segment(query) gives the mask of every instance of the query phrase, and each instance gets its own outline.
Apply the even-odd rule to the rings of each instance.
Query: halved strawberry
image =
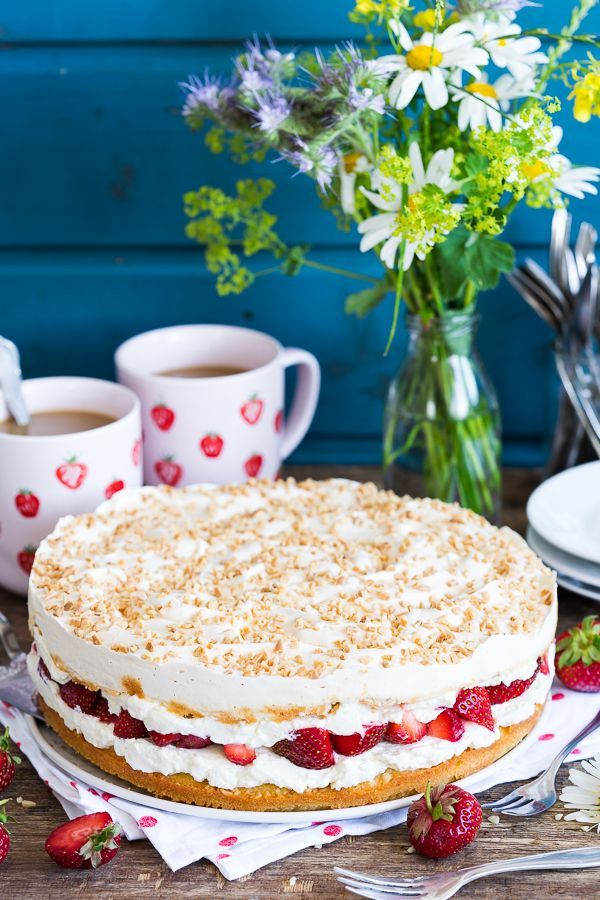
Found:
[[[348,735],[330,734],[331,743],[335,752],[347,756],[352,756],[360,754],[372,748],[381,741],[386,729],[386,724],[372,723],[363,726],[363,732],[358,732]]]
[[[176,741],[176,747],[184,749],[200,749],[209,745],[212,743],[211,739],[207,737],[201,737],[193,735],[183,735]]]
[[[256,758],[256,751],[244,744],[227,744],[223,746],[223,750],[227,758],[236,765],[245,766],[253,762]]]
[[[446,708],[434,720],[428,723],[427,728],[427,732],[430,736],[453,742],[460,740],[464,733],[464,726],[458,714],[452,709]]]
[[[401,721],[397,722],[389,722],[387,728],[385,735],[385,740],[392,743],[401,743],[405,744],[418,742],[424,737],[427,732],[427,728],[426,724],[419,721],[410,710],[403,710]]]
[[[113,723],[117,720],[117,715],[110,712],[107,699],[100,695],[97,699],[91,714],[102,722],[108,724]]]
[[[78,817],[57,827],[48,837],[45,843],[45,849],[52,860],[62,867],[88,869],[107,863],[115,856],[119,848],[122,830],[120,825],[112,820],[111,816],[105,812],[98,812]]]
[[[454,711],[458,713],[460,717],[467,720],[483,726],[491,731],[494,731],[494,723],[488,691],[483,687],[474,687],[461,690],[458,695],[454,707]]]
[[[545,654],[539,658],[538,662],[539,672],[544,675],[548,675],[550,671],[549,666],[547,654]]]
[[[38,667],[38,671],[41,676],[47,680],[52,680],[51,675],[48,668],[43,659],[39,656]]]
[[[128,739],[139,738],[144,738],[147,734],[147,729],[142,721],[131,716],[125,709],[121,710],[114,723],[114,733],[115,737]]]
[[[291,738],[279,741],[271,748],[274,752],[286,758],[296,765],[303,768],[320,769],[331,767],[335,761],[330,735],[328,731],[321,728],[312,727],[300,729],[294,732]]]
[[[177,742],[183,736],[179,733],[161,733],[151,730],[147,732],[149,739],[156,745],[160,747],[164,747]]]
[[[90,690],[83,685],[73,681],[69,681],[59,686],[59,693],[63,701],[72,709],[79,709],[82,713],[91,714],[98,698],[99,692]]]
[[[515,680],[507,685],[503,683],[487,687],[489,698],[492,705],[503,703],[520,696],[533,682],[538,672],[537,668],[530,678],[525,680],[519,679]]]

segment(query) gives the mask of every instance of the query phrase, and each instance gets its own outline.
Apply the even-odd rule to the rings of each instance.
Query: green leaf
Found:
[[[465,266],[465,245],[471,234],[463,227],[458,227],[452,231],[444,241],[433,250],[434,255],[439,253],[442,259],[441,268],[443,273],[444,293],[448,299],[454,299],[458,297],[467,280],[468,276]]]
[[[389,291],[389,285],[386,280],[381,280],[372,286],[351,294],[347,296],[344,308],[346,313],[357,315],[359,318],[363,318],[383,300]]]
[[[468,276],[474,283],[478,290],[487,290],[495,287],[498,283],[501,272],[511,271],[515,264],[515,252],[511,245],[487,234],[478,233],[471,235],[465,246],[465,254],[464,265]]]

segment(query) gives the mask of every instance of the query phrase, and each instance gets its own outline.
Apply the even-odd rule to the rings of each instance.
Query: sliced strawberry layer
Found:
[[[290,739],[285,739],[278,742],[271,748],[274,752],[286,758],[296,765],[310,769],[322,769],[334,766],[335,760],[330,735],[326,729],[313,727],[296,730]]]
[[[418,742],[424,737],[427,732],[427,725],[417,720],[411,711],[405,709],[400,722],[389,722],[387,728],[385,735],[385,740],[392,743],[408,744]]]
[[[59,685],[59,693],[63,701],[72,709],[78,709],[84,713],[91,714],[98,698],[99,692],[90,690],[83,685],[72,681]]]
[[[525,680],[519,679],[515,680],[507,685],[503,683],[487,687],[490,703],[494,705],[506,702],[523,694],[531,685],[538,674],[539,666],[530,678]]]
[[[142,738],[147,736],[147,731],[146,727],[142,721],[130,715],[126,710],[122,709],[114,722],[114,733],[115,737],[129,739]]]
[[[244,744],[227,744],[223,746],[223,750],[226,757],[233,763],[240,766],[246,766],[253,762],[256,758],[256,751]]]
[[[150,730],[147,735],[155,745],[162,747],[176,743],[183,736],[179,733],[161,733]]]
[[[452,709],[444,709],[433,721],[428,723],[427,728],[428,735],[452,742],[457,742],[464,734],[464,726],[462,721],[458,714]]]
[[[330,736],[333,749],[336,753],[347,756],[352,756],[360,754],[372,748],[381,741],[386,729],[386,724],[373,723],[365,725],[363,733],[358,732],[348,735],[343,735],[331,734]]]
[[[459,692],[454,707],[455,712],[462,718],[480,725],[492,731],[494,730],[494,722],[492,714],[490,698],[487,690],[483,687],[473,687],[475,688],[464,689]]]
[[[209,745],[212,743],[211,739],[206,737],[201,737],[193,735],[182,735],[176,742],[176,747],[184,749],[200,749]]]

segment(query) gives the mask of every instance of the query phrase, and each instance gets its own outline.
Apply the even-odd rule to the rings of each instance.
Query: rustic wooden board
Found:
[[[349,897],[335,880],[332,869],[335,864],[363,871],[407,875],[427,874],[514,855],[579,846],[598,844],[598,835],[583,832],[577,824],[554,820],[562,805],[540,817],[526,820],[503,819],[497,827],[485,822],[475,843],[458,857],[437,864],[406,852],[408,843],[405,825],[361,838],[347,837],[319,849],[308,849],[235,882],[227,882],[212,865],[204,861],[172,874],[146,840],[126,845],[113,863],[93,873],[57,869],[44,853],[43,844],[49,832],[66,818],[62,809],[25,760],[9,793],[37,802],[34,809],[17,809],[18,822],[13,826],[13,847],[0,872],[1,896],[9,900],[27,900],[47,896],[69,898],[103,897],[124,900],[149,898],[230,897],[234,900],[272,900],[276,897],[317,897],[321,900]],[[481,881],[464,889],[460,896],[467,898],[523,900],[550,894],[557,898],[598,897],[598,876],[594,870],[567,873],[523,873]],[[525,525],[524,502],[538,480],[533,470],[507,470],[505,485],[505,522],[522,532]],[[365,480],[378,477],[377,470],[364,467],[298,467],[287,470],[297,476],[325,477],[333,474]],[[25,600],[0,592],[0,606],[17,628],[23,647],[28,643]],[[599,608],[592,603],[561,592],[561,625],[570,624]],[[501,796],[507,788],[498,787],[489,796]],[[562,785],[567,775],[564,769],[559,780]]]

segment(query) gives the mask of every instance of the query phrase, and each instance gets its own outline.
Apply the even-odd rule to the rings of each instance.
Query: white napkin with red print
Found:
[[[27,757],[42,779],[52,790],[70,818],[94,811],[106,811],[119,821],[129,841],[147,837],[173,872],[202,858],[208,859],[217,866],[225,878],[232,880],[248,874],[269,863],[288,856],[306,847],[326,845],[344,835],[362,835],[395,826],[406,821],[406,808],[367,817],[323,823],[315,821],[310,824],[256,824],[204,819],[182,813],[172,813],[153,808],[151,802],[137,804],[99,791],[61,770],[44,755],[34,740],[26,719],[20,712],[0,702],[0,722],[9,726],[12,739]],[[479,793],[497,784],[532,778],[546,766],[562,746],[588,722],[600,708],[600,695],[571,692],[555,680],[550,701],[540,721],[523,746],[514,750],[507,758],[481,774],[469,787],[470,792]],[[574,761],[600,753],[600,728],[576,748],[567,760]]]

